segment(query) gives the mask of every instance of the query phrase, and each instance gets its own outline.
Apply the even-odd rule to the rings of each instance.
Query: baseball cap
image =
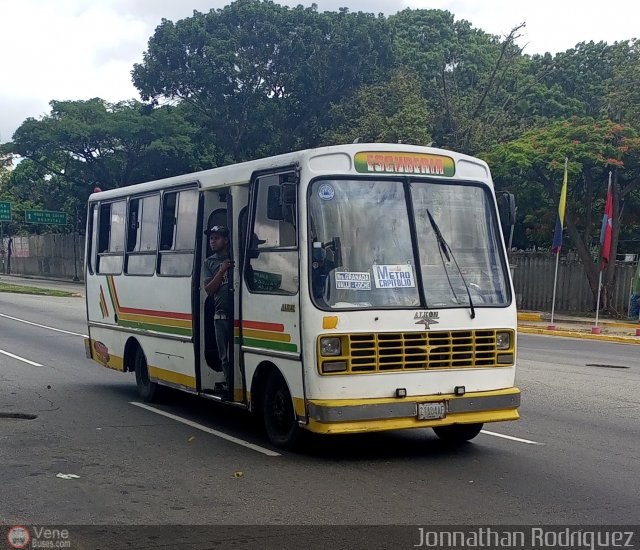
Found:
[[[229,231],[225,226],[221,225],[213,225],[208,229],[203,232],[206,234],[218,234],[224,237],[228,237],[229,235]]]

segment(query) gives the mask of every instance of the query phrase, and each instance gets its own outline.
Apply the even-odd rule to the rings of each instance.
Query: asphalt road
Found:
[[[83,298],[55,298],[0,294],[0,412],[37,416],[33,419],[0,418],[0,524],[30,523],[103,524],[364,524],[639,524],[640,461],[640,349],[636,346],[528,335],[520,335],[518,385],[524,390],[520,422],[484,426],[495,435],[482,433],[473,442],[453,450],[441,444],[430,429],[314,439],[302,454],[273,453],[264,435],[248,414],[183,394],[173,394],[157,409],[209,428],[208,432],[132,404],[138,401],[133,376],[110,371],[84,358],[82,334],[86,333]],[[20,319],[65,331],[60,332],[15,320]],[[223,439],[219,434],[235,436],[240,442]],[[62,479],[56,474],[73,474],[78,478]]]

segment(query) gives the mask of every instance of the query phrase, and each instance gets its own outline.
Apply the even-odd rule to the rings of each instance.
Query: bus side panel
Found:
[[[191,278],[178,277],[94,276],[88,275],[87,280],[87,306],[92,357],[101,364],[117,370],[124,370],[125,348],[127,341],[133,337],[142,348],[148,364],[150,377],[160,382],[195,390],[196,384],[195,363],[192,339],[191,288]],[[90,325],[97,322],[100,326]]]
[[[271,365],[275,366],[285,379],[293,400],[295,409],[298,417],[306,417],[304,401],[304,396],[302,366],[300,361],[282,358],[265,356],[252,353],[245,353],[244,357],[246,378],[249,389],[248,398],[254,407],[256,401],[260,396],[255,395],[255,391],[260,391],[255,384],[257,377],[258,370],[267,367]],[[260,388],[263,392],[264,387]]]

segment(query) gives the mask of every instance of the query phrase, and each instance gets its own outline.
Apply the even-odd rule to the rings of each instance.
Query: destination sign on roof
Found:
[[[419,175],[432,175],[448,177],[453,177],[455,173],[455,164],[453,158],[441,155],[401,152],[360,152],[355,155],[355,167],[357,172],[362,173],[414,174]]]

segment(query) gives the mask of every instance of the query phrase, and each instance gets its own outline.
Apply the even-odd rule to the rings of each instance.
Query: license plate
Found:
[[[439,419],[446,417],[446,408],[444,402],[431,402],[427,403],[418,403],[417,417],[419,421],[420,420]]]

